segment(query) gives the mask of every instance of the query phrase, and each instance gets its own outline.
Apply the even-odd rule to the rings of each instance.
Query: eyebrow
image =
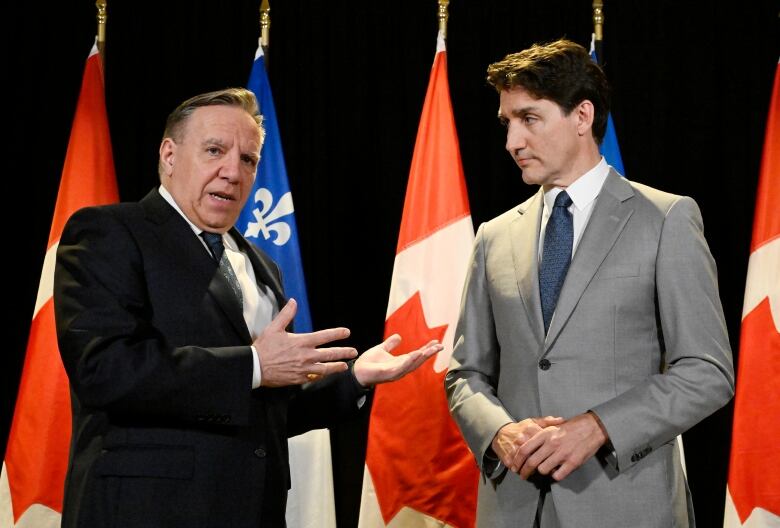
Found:
[[[540,110],[538,106],[527,106],[519,108],[512,109],[508,114],[515,117],[521,117],[530,113],[538,113]],[[500,109],[497,116],[500,119],[505,118],[504,113],[503,115]]]
[[[203,146],[212,145],[220,146],[221,147],[226,147],[225,143],[221,140],[217,138],[210,137],[205,139],[202,143]]]

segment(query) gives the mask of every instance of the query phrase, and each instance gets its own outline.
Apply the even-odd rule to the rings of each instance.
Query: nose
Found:
[[[223,162],[220,168],[220,177],[235,185],[239,180],[241,168],[241,157],[239,152],[235,149],[229,152],[223,159]]]
[[[505,148],[514,158],[518,152],[526,148],[526,136],[522,126],[510,122],[507,127],[507,132]]]

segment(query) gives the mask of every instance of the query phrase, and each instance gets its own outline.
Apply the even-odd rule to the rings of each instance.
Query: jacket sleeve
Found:
[[[495,435],[502,426],[515,421],[501,403],[496,394],[496,389],[499,372],[499,353],[486,274],[483,224],[478,230],[462,296],[459,320],[456,330],[453,354],[445,381],[445,385],[450,411],[482,471],[489,477],[495,467],[495,461],[485,457]]]
[[[354,375],[352,369],[353,361],[349,370],[328,376],[316,382],[303,385],[300,389],[295,390],[288,411],[288,436],[294,436],[312,429],[326,428],[338,421],[358,414],[371,390],[360,385]]]
[[[617,469],[622,471],[635,464],[653,450],[674,438],[728,402],[734,394],[734,377],[731,352],[723,313],[718,292],[716,267],[704,237],[701,213],[692,198],[682,197],[673,204],[667,212],[660,235],[656,264],[657,319],[663,345],[665,369],[620,395],[593,408],[608,432],[617,460]]]
[[[59,348],[72,390],[80,405],[108,412],[180,419],[190,421],[239,424],[248,424],[252,370],[251,350],[249,346],[209,348],[197,346],[172,346],[165,335],[152,323],[155,310],[176,309],[176,300],[171,298],[169,306],[153,306],[148,291],[143,254],[131,231],[113,208],[86,208],[74,214],[65,227],[57,252],[54,285],[54,301]]]

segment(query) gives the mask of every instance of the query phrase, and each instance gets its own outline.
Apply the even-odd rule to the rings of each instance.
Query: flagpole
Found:
[[[448,11],[449,0],[438,0],[438,10],[439,30],[445,39],[447,37],[447,33]]]
[[[107,0],[97,0],[96,2],[98,27],[97,36],[97,44],[100,55],[103,56],[105,44],[105,37],[107,14]]]
[[[603,38],[603,27],[604,21],[603,4],[603,0],[593,0],[592,4],[595,41],[594,46],[599,63],[604,64],[602,44]]]
[[[260,25],[261,29],[260,44],[263,50],[265,57],[265,65],[267,70],[268,60],[268,51],[270,44],[270,27],[271,23],[270,12],[270,7],[269,0],[263,0],[260,9]]]

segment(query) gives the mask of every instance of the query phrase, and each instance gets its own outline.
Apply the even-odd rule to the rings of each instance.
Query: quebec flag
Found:
[[[292,197],[289,186],[273,99],[266,71],[262,47],[258,46],[247,88],[256,95],[261,113],[264,117],[265,137],[256,179],[250,197],[240,215],[236,227],[246,238],[267,253],[279,266],[282,272],[285,295],[297,300],[298,308],[294,323],[295,331],[299,333],[312,332],[312,326],[300,253]]]
[[[602,142],[600,146],[600,152],[604,157],[607,163],[610,165],[622,175],[626,176],[618,143],[615,128],[611,114],[609,112],[606,131]],[[594,63],[599,63],[595,48],[595,34],[591,40],[590,55]]]
[[[258,46],[247,87],[256,95],[261,113],[264,117],[265,138],[257,175],[250,197],[235,226],[246,238],[267,253],[280,266],[286,296],[297,299],[298,308],[294,323],[295,331],[299,333],[312,332],[312,326],[301,260],[292,198],[288,182],[277,119],[263,54],[262,47]],[[286,511],[287,526],[297,528],[336,528],[335,506],[329,430],[317,429],[289,439],[288,443],[292,486],[288,496]]]

